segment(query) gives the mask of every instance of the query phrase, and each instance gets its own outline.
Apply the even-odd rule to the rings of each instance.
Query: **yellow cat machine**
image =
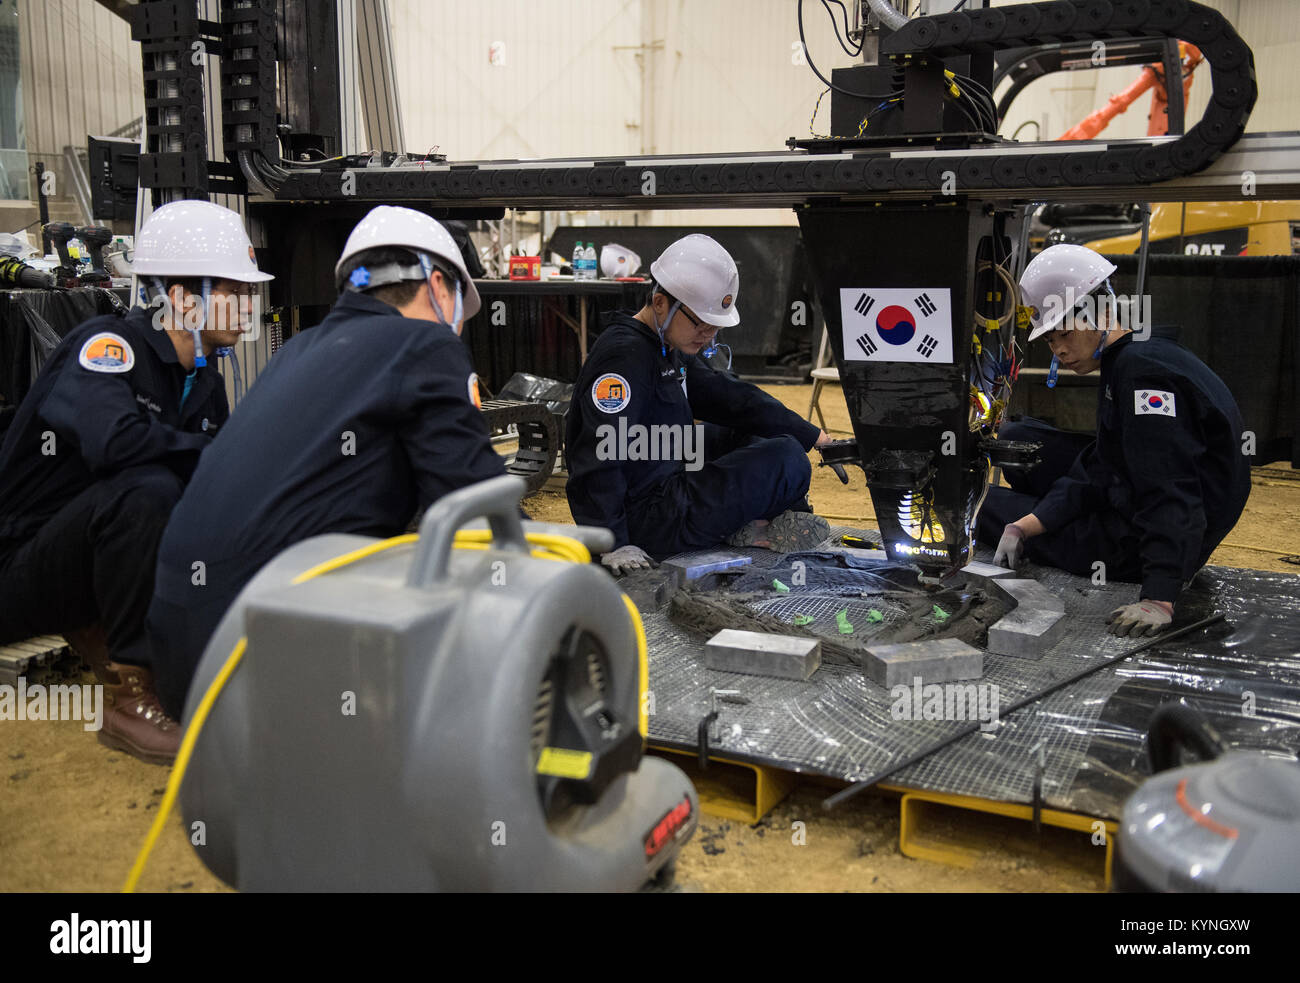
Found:
[[[1243,201],[1239,202],[1170,202],[1153,204],[1152,209],[1149,251],[1153,253],[1226,256],[1300,255],[1300,201]],[[1130,232],[1087,240],[1082,243],[1104,254],[1135,253],[1140,248],[1140,227]],[[1054,238],[1055,230],[1047,236],[1049,245],[1057,241],[1077,241],[1077,232],[1074,238]]]

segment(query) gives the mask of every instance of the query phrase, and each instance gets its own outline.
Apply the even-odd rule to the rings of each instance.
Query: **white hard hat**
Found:
[[[338,283],[344,265],[352,256],[367,250],[386,247],[401,247],[439,259],[456,270],[461,280],[463,295],[463,313],[466,320],[477,313],[481,305],[479,294],[465,266],[464,260],[450,233],[438,222],[424,213],[404,207],[381,205],[371,210],[356,226],[349,236],[335,269],[335,278]]]
[[[1020,280],[1021,304],[1029,309],[1031,328],[1028,340],[1032,341],[1057,328],[1076,303],[1086,297],[1107,280],[1117,267],[1092,249],[1075,244],[1058,244],[1045,249],[1029,263]]]
[[[239,213],[205,200],[179,200],[162,205],[148,217],[136,238],[131,272],[138,276],[203,277],[251,283],[274,280],[273,275],[258,271],[252,246]]]
[[[636,253],[625,247],[614,243],[603,245],[600,256],[600,266],[602,274],[609,278],[629,277],[634,275],[639,268],[642,260]]]
[[[727,251],[711,237],[701,234],[691,234],[674,242],[651,264],[650,271],[654,281],[706,323],[716,327],[736,326],[740,319],[736,304],[739,288],[739,277],[735,262]]]

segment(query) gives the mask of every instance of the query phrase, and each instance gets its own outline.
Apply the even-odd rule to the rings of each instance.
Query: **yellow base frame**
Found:
[[[1032,821],[1033,809],[1031,805],[1003,802],[975,797],[882,784],[877,788],[901,794],[899,843],[901,852],[906,856],[966,868],[974,866],[981,852],[968,844],[940,840],[926,833],[924,819],[929,807],[936,805]],[[1102,823],[1105,830],[1104,883],[1108,891],[1111,881],[1114,840],[1118,827],[1116,822],[1078,814],[1045,808],[1040,811],[1041,822],[1045,825],[1092,834],[1097,831],[1096,824]]]
[[[674,762],[685,771],[695,786],[702,812],[752,825],[758,822],[790,793],[796,782],[797,775],[783,770],[731,759],[710,757],[708,770],[700,771],[697,752],[655,745],[647,747],[649,753],[673,757]]]

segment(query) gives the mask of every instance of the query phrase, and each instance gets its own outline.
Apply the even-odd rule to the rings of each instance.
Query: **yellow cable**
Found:
[[[198,737],[215,701],[242,659],[247,645],[246,637],[241,637],[204,694],[184,735],[159,810],[124,884],[122,893],[133,893],[172,809]],[[417,542],[418,534],[405,534],[365,546],[318,564],[296,576],[290,584],[297,585],[393,547]],[[531,550],[533,556],[586,564],[591,561],[590,551],[578,540],[557,534],[527,533],[529,543],[543,548]],[[638,612],[627,597],[622,595],[631,609],[638,640],[638,652],[640,661],[641,729],[643,737],[648,734],[648,718],[644,697],[648,684],[645,635]],[[455,537],[455,548],[487,549],[491,538],[491,530],[461,530]]]
[[[181,782],[200,731],[220,691],[242,659],[246,646],[246,638],[241,637],[204,695],[184,736],[156,817],[122,889],[122,893],[133,893],[153,848],[164,827],[180,788]]]
[[[638,695],[639,699],[638,726],[643,739],[648,738],[648,722],[649,710],[646,698],[648,690],[648,663],[647,642],[641,617],[635,604],[627,594],[621,594],[622,598],[628,610],[637,638],[639,677]]]
[[[320,563],[298,575],[291,581],[291,585],[297,585],[376,553],[396,546],[417,541],[419,537],[415,534],[407,534],[374,543]]]

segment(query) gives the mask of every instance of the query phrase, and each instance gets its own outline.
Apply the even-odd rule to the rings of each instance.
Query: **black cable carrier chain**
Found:
[[[510,425],[516,426],[518,435],[518,450],[506,460],[507,473],[523,478],[527,484],[526,495],[532,495],[542,488],[554,470],[560,445],[559,426],[555,417],[546,406],[534,402],[503,399],[482,400],[481,411],[490,432],[505,432]]]
[[[655,207],[670,207],[672,199],[842,195],[903,191],[940,191],[953,171],[962,190],[1104,186],[1160,182],[1197,173],[1223,154],[1241,137],[1258,94],[1251,50],[1221,13],[1190,0],[1058,0],[973,12],[916,18],[881,43],[881,55],[950,55],[1052,43],[1160,37],[1195,43],[1210,64],[1213,92],[1203,118],[1178,140],[1130,141],[1120,147],[997,154],[993,149],[938,156],[909,150],[905,156],[891,156],[888,149],[830,155],[795,155],[787,162],[768,160],[701,163],[654,163],[681,157],[591,161],[576,165],[406,167],[297,172],[276,191],[279,199],[419,200],[443,205],[459,201],[520,207],[563,207],[567,203],[646,208],[643,184],[653,173]]]

